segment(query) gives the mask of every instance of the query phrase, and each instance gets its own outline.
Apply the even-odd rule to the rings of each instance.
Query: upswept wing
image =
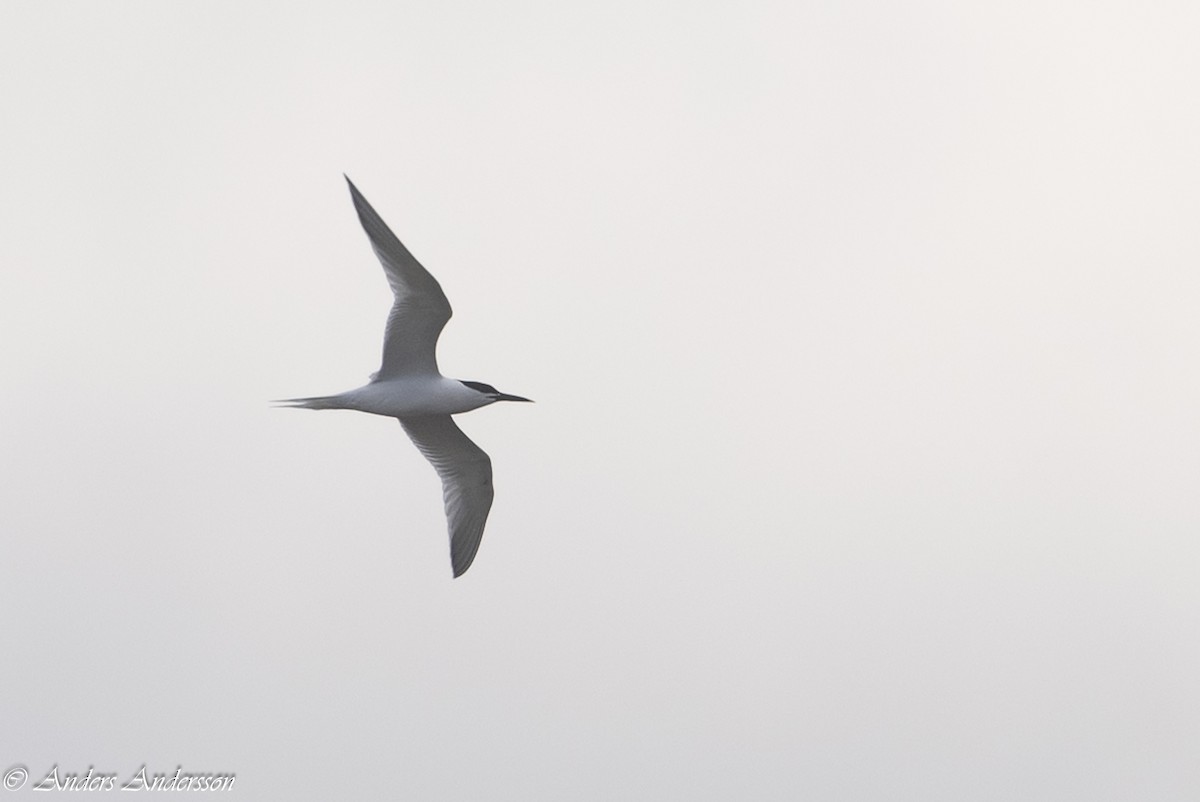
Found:
[[[490,457],[460,430],[450,415],[399,417],[400,423],[415,445],[433,466],[442,480],[445,510],[448,523],[453,574],[457,578],[469,568],[478,549],[494,495]]]
[[[384,270],[395,300],[387,321],[381,367],[371,380],[383,380],[412,375],[439,375],[436,359],[436,346],[439,335],[452,313],[450,305],[438,282],[411,254],[347,177],[347,181],[359,219]]]

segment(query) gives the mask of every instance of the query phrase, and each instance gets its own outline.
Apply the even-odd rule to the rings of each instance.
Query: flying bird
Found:
[[[386,323],[381,367],[364,386],[335,395],[281,400],[275,403],[288,407],[311,409],[348,409],[397,418],[405,432],[441,477],[449,535],[453,576],[461,576],[473,562],[494,497],[490,457],[460,430],[451,416],[502,401],[527,402],[531,399],[500,392],[487,383],[443,378],[436,362],[436,342],[453,311],[438,282],[403,245],[350,180],[346,178],[357,215],[381,264],[395,299]]]

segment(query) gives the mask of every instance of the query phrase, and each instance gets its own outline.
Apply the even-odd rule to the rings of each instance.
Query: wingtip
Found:
[[[474,553],[469,558],[464,561],[460,560],[452,560],[452,573],[454,580],[464,575],[470,567],[474,559]]]
[[[347,175],[343,174],[348,186],[350,192],[352,203],[363,225],[367,227],[367,221],[370,216],[379,217],[365,197],[357,187]],[[386,227],[381,220],[378,222]],[[370,236],[370,231],[368,228],[368,233]]]

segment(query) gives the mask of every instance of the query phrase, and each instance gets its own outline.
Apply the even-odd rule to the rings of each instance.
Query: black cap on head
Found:
[[[484,394],[490,396],[493,401],[508,401],[531,402],[531,399],[513,395],[502,393],[492,386],[485,383],[470,381],[460,380],[461,383],[470,388]]]

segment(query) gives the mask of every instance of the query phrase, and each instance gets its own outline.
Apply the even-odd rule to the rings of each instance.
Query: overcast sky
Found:
[[[879,800],[883,802],[1194,800],[1200,797],[1200,545],[1200,237],[1200,11],[1190,2],[633,2],[147,2],[7,2],[0,6],[0,435],[0,770],[26,766],[25,796],[46,772],[236,772],[235,800]],[[534,405],[497,405],[457,419],[494,460],[497,501],[471,572],[452,581],[438,478],[393,420],[352,413],[269,409],[268,399],[348,390],[376,369],[390,293],[349,202],[344,171],[442,284],[456,312],[439,346],[443,372],[537,399]]]

